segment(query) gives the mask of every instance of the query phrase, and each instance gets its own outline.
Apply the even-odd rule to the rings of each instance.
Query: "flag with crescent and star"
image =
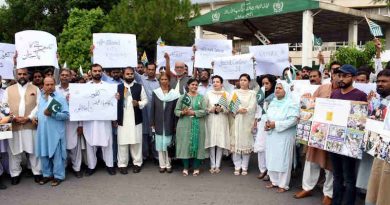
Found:
[[[258,105],[259,103],[259,106],[264,99],[265,97],[265,88],[264,86],[260,88],[256,95]]]
[[[54,113],[60,112],[62,107],[61,103],[56,100],[53,98],[49,104],[47,108],[49,112]]]
[[[183,105],[187,106],[188,107],[192,106],[191,105],[191,98],[186,94],[185,94],[182,100]]]

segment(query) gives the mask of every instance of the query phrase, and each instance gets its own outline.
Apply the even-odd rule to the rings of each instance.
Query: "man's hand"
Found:
[[[38,121],[37,118],[33,118],[32,120],[32,124],[36,126],[38,125]]]
[[[80,125],[77,129],[77,134],[78,136],[82,136],[83,134],[83,127],[81,126]]]
[[[374,38],[374,41],[373,39],[376,49],[377,50],[381,51],[382,47],[382,45],[380,39],[376,38]]]
[[[115,97],[118,101],[120,98],[120,94],[118,92],[115,94]]]
[[[247,109],[244,108],[240,108],[237,112],[241,114],[243,114],[247,113]]]
[[[119,127],[118,126],[118,122],[116,121],[112,121],[112,126],[115,128]]]
[[[29,120],[29,118],[27,117],[21,117],[19,122],[20,124],[24,124],[28,122]]]
[[[170,57],[168,53],[166,53],[165,52],[164,57],[166,60],[167,61],[169,61]]]
[[[44,115],[49,116],[51,116],[52,113],[47,109],[46,110],[45,108]]]
[[[134,107],[138,107],[139,105],[138,101],[134,100],[133,99],[132,103]]]

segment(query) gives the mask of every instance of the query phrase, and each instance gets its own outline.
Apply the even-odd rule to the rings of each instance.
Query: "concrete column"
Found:
[[[314,24],[313,13],[309,10],[307,10],[303,12],[302,29],[302,66],[312,66],[313,52],[312,53],[313,47],[313,22]]]
[[[388,50],[390,49],[390,28],[387,28],[385,32],[385,37],[386,43],[385,47],[386,45],[385,49]]]
[[[348,29],[348,44],[350,45],[354,45],[356,46],[358,42],[358,24],[356,20],[352,20],[354,21],[350,21]]]
[[[196,26],[195,29],[195,39],[199,39],[203,38],[203,30],[201,26]]]

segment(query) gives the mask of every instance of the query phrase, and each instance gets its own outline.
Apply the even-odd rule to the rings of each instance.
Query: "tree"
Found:
[[[150,58],[155,52],[157,39],[161,36],[164,41],[169,45],[179,45],[188,46],[193,44],[194,34],[193,29],[188,27],[188,21],[193,17],[199,15],[199,9],[197,5],[192,5],[190,0],[121,0],[119,4],[113,7],[107,18],[107,22],[104,26],[103,31],[107,32],[128,33],[136,34],[137,36],[138,47],[141,47],[140,51],[146,50]]]
[[[46,31],[52,34],[57,36],[62,30],[64,24],[68,16],[67,7],[67,1],[59,0],[6,0],[7,6],[3,6],[0,10],[0,40],[3,42],[7,42],[12,43],[14,40],[14,34],[20,31],[29,29],[40,30]]]
[[[103,13],[108,13],[112,8],[112,7],[118,3],[119,3],[119,0],[68,0],[68,8],[75,8],[84,9],[88,10],[96,8],[100,8],[105,12]]]
[[[350,64],[358,68],[363,65],[368,65],[372,66],[373,64],[373,58],[375,57],[376,51],[375,45],[374,42],[370,41],[365,44],[363,49],[359,49],[355,46],[350,46],[339,48],[334,54],[331,58],[331,61],[336,60],[340,62],[342,64]],[[384,45],[384,41],[382,40],[381,39],[382,45]],[[382,49],[383,51],[383,46]]]
[[[81,65],[84,68],[88,68],[91,64],[91,57],[89,51],[92,44],[92,34],[100,31],[104,24],[105,16],[101,8],[89,10],[77,9],[72,9],[69,17],[63,31],[60,35],[60,41],[58,45],[58,49],[61,56],[60,55],[61,65],[66,61],[69,68],[76,69]]]

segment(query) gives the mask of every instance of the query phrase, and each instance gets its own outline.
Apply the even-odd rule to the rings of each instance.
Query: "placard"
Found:
[[[0,43],[0,74],[3,80],[4,79],[14,79],[13,71],[14,65],[13,56],[14,58],[15,52],[15,45],[11,44],[4,43]]]
[[[175,62],[180,61],[184,62],[188,67],[188,75],[192,77],[193,69],[193,62],[192,58],[194,55],[192,47],[169,46],[159,46],[158,44],[157,49],[157,66],[158,70],[161,67],[166,65],[166,62],[164,57],[165,53],[168,53],[170,57],[170,62],[171,70],[174,74],[175,73],[174,68]]]
[[[242,55],[237,55],[228,57],[224,57],[216,58],[212,61],[214,61],[214,74],[220,76],[224,79],[230,80],[233,79],[239,79],[240,74],[246,73],[253,77],[254,70],[253,69],[253,63],[252,54],[246,54]]]
[[[71,83],[69,86],[69,101],[70,121],[79,121],[102,120],[117,120],[117,100],[115,96],[117,92],[117,84],[89,84],[91,83],[83,84],[77,84]]]
[[[93,62],[99,64],[104,68],[122,68],[130,66],[133,67],[137,67],[137,45],[136,36],[133,34],[128,34],[106,33],[93,33],[93,43],[94,47],[93,56]]]
[[[288,61],[289,55],[289,51],[288,44],[273,44],[271,45],[250,46],[249,49],[250,53],[252,53],[256,59],[256,75],[270,74],[278,76],[282,75],[284,69],[290,66],[289,59]]]
[[[10,109],[8,104],[6,103],[0,103],[0,140],[9,139],[13,137],[12,132],[12,126],[10,114]]]
[[[196,50],[195,55],[195,67],[198,68],[212,68],[211,64],[214,58],[223,57],[232,56],[232,40],[224,40],[204,39],[195,39]]]

